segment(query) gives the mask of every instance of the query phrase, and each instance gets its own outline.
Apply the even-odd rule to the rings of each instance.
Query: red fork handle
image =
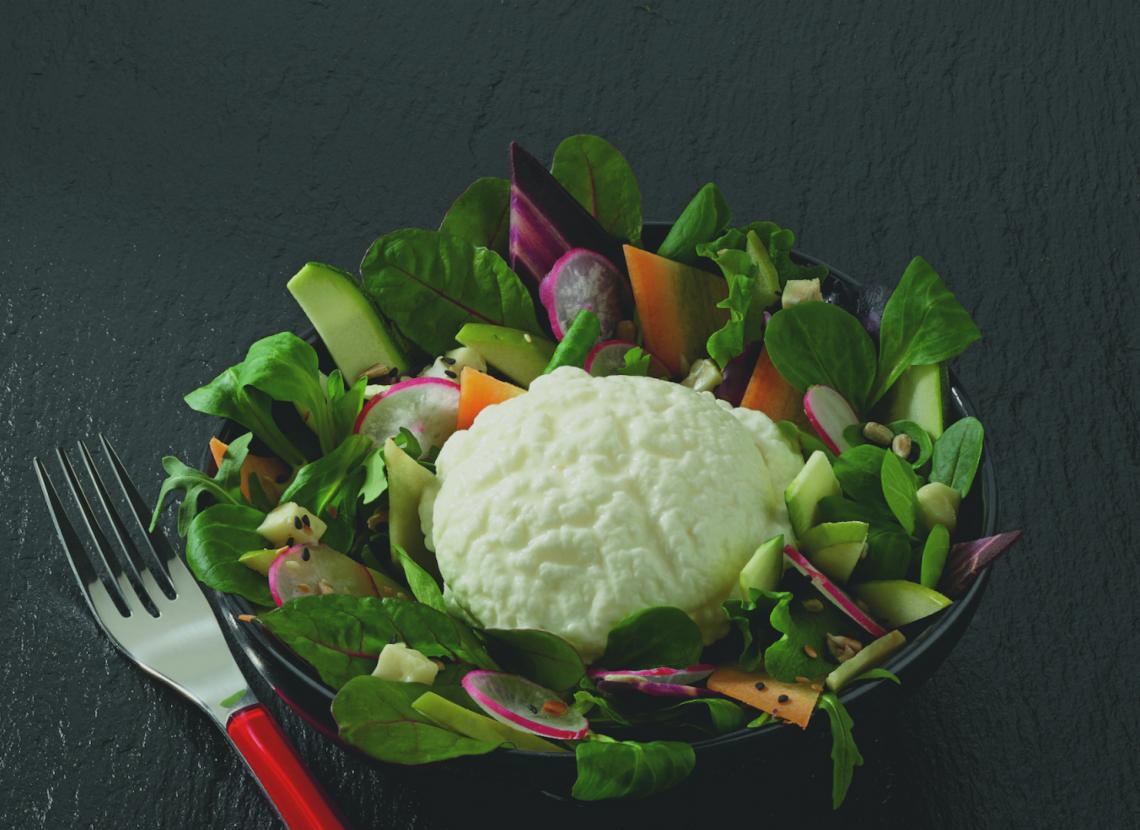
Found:
[[[335,830],[346,827],[334,811],[325,795],[297,756],[296,750],[262,704],[256,704],[232,714],[225,729],[231,741],[238,750],[289,830]]]

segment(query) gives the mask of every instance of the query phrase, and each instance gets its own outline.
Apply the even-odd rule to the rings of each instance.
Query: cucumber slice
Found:
[[[900,631],[894,630],[875,640],[858,652],[855,656],[843,663],[826,677],[825,684],[830,691],[838,692],[850,682],[871,669],[883,663],[906,643],[906,638]]]
[[[388,476],[389,508],[389,533],[392,561],[398,563],[399,558],[395,548],[400,547],[419,565],[432,572],[438,572],[434,555],[427,549],[419,515],[419,504],[424,492],[434,481],[434,476],[398,446],[391,438],[384,443],[383,452]]]
[[[473,349],[481,355],[487,363],[524,387],[544,372],[555,350],[555,344],[544,338],[512,328],[487,324],[470,323],[463,326],[455,337],[458,342]]]
[[[746,599],[750,590],[775,591],[783,574],[784,560],[784,536],[780,534],[762,543],[740,573],[739,582],[743,595]]]
[[[892,627],[900,627],[933,614],[950,605],[952,601],[937,591],[915,582],[900,579],[864,582],[853,587],[852,592],[857,599],[863,602],[875,618]]]
[[[807,462],[785,490],[785,500],[790,521],[798,539],[818,522],[818,504],[824,497],[841,495],[841,489],[826,455],[820,450],[812,453]]]
[[[946,374],[939,363],[925,366],[912,366],[902,374],[888,395],[887,422],[910,420],[923,428],[935,439],[939,438],[944,430],[948,386]]]
[[[350,383],[377,364],[397,369],[399,374],[408,374],[409,363],[381,318],[359,288],[354,278],[348,273],[321,263],[309,262],[287,284],[288,289],[312,323],[341,372]]]

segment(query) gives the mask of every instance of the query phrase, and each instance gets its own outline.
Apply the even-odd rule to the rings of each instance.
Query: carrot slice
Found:
[[[765,348],[760,355],[741,401],[741,407],[761,411],[774,421],[787,420],[806,427],[807,423],[803,407],[803,396],[782,377],[768,356]]]
[[[256,456],[249,453],[243,463],[240,473],[240,490],[247,502],[251,502],[249,479],[251,475],[257,475],[263,492],[274,503],[284,489],[283,479],[289,474],[289,468],[279,459]],[[216,467],[220,467],[229,445],[216,437],[210,437],[209,448]]]
[[[816,705],[821,689],[805,683],[785,683],[760,672],[749,673],[730,666],[721,666],[708,678],[707,686],[710,690],[718,692],[781,719],[806,729]]]
[[[526,390],[469,367],[463,367],[460,378],[460,396],[458,412],[458,430],[466,429],[471,426],[476,416],[485,408],[523,394]]]

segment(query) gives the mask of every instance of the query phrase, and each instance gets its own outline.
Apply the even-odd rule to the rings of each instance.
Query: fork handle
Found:
[[[269,713],[265,706],[259,703],[237,711],[229,719],[225,727],[228,736],[251,770],[286,826],[290,830],[335,830],[346,826],[336,814],[322,790],[301,762],[293,746]]]

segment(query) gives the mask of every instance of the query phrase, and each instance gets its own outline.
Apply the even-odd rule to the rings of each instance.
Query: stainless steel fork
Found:
[[[266,708],[256,700],[229,649],[209,603],[190,572],[161,534],[147,532],[147,507],[109,443],[100,435],[103,453],[134,520],[147,542],[145,554],[136,547],[87,446],[79,442],[80,457],[104,520],[100,520],[67,454],[60,448],[55,452],[89,541],[85,543],[68,518],[64,504],[43,463],[36,457],[33,464],[54,524],[84,598],[102,629],[122,653],[150,674],[172,686],[208,714],[233,744],[284,822],[292,830],[312,830],[344,826]]]

